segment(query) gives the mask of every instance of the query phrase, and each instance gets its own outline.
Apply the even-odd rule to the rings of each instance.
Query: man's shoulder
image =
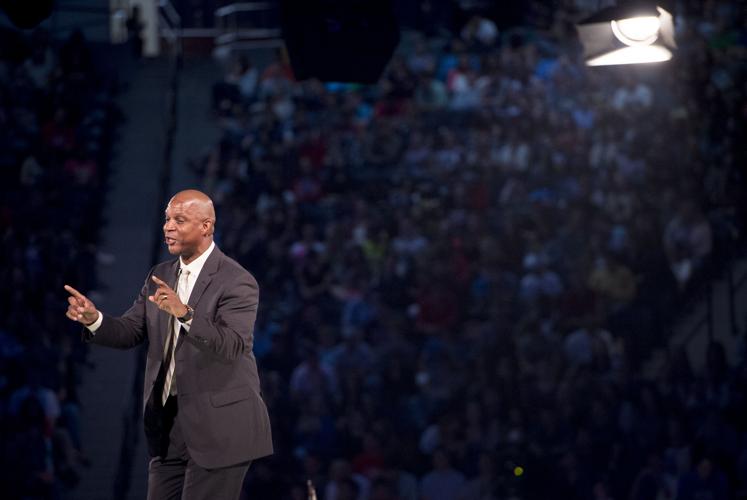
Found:
[[[177,266],[178,258],[173,258],[168,260],[160,262],[154,266],[150,269],[149,275],[155,275],[162,278],[169,275],[172,270],[175,271]]]

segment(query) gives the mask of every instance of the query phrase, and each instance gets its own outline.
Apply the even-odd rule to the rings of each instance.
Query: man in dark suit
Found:
[[[84,341],[116,348],[131,348],[147,340],[148,348],[144,387],[144,422],[151,460],[149,466],[148,499],[238,499],[244,476],[252,460],[272,453],[271,431],[266,407],[260,395],[260,382],[252,349],[254,325],[258,303],[258,286],[252,275],[218,249],[213,242],[215,214],[211,199],[199,191],[189,190],[175,194],[165,210],[164,236],[169,252],[178,258],[157,265],[151,269],[133,306],[120,317],[102,314],[88,298],[70,286],[64,288],[69,292],[67,318],[85,324]]]

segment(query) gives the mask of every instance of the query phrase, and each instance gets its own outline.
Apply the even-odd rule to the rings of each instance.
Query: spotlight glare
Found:
[[[659,18],[654,16],[643,16],[611,21],[611,28],[616,38],[628,46],[649,45],[656,41],[661,24]]]
[[[588,66],[598,66],[663,62],[671,59],[676,46],[673,17],[669,12],[646,2],[633,5],[620,5],[606,8],[594,14],[576,25],[579,37],[583,47],[585,60]]]
[[[667,61],[672,58],[672,52],[665,47],[654,45],[643,46],[627,47],[610,52],[589,60],[587,64],[591,66],[617,65],[643,63],[651,63]]]

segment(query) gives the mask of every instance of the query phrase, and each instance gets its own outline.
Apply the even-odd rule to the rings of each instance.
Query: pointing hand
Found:
[[[65,285],[64,288],[70,295],[68,298],[69,305],[65,315],[70,319],[81,323],[85,325],[89,325],[95,322],[98,318],[99,313],[94,304],[86,297],[81,293],[69,285]]]
[[[177,294],[168,284],[153,274],[152,279],[158,286],[158,289],[147,299],[157,305],[159,309],[163,310],[176,317],[181,317],[187,314],[187,307],[182,303]]]

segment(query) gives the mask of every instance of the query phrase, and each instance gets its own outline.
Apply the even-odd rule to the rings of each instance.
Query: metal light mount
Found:
[[[576,25],[579,37],[584,49],[584,55],[587,65],[593,66],[650,63],[670,60],[676,45],[674,38],[674,25],[672,15],[662,8],[653,4],[637,2],[605,8]]]

